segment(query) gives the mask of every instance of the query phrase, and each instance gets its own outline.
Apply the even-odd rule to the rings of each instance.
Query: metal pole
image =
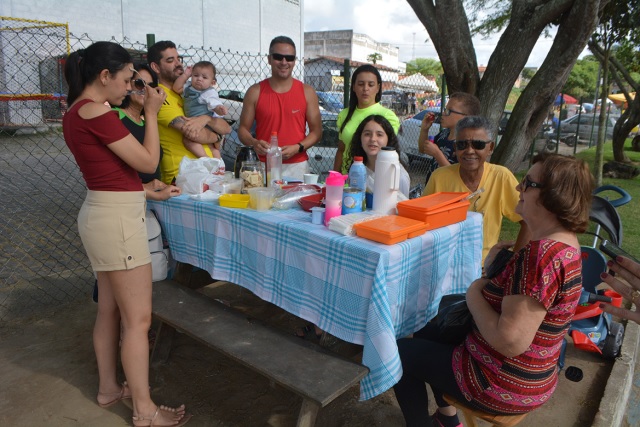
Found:
[[[147,49],[154,44],[155,44],[155,34],[152,34],[150,33],[146,35],[147,43]]]
[[[601,78],[602,66],[603,65],[599,64],[597,80],[596,85],[595,96],[593,105],[594,105],[592,112],[593,116],[592,121],[591,131],[589,141],[588,148],[591,148],[593,138],[593,134],[596,115],[597,104],[599,91],[600,89],[600,82]]]
[[[562,122],[561,118],[562,110],[564,103],[564,93],[560,93],[560,107],[558,120],[558,124],[556,132],[557,136],[556,141],[556,151],[555,149],[556,154],[558,153],[559,149],[560,140],[561,126],[561,122]]]
[[[441,103],[440,110],[441,116],[443,112],[446,104],[446,95],[447,91],[446,86],[446,79],[445,74],[442,74],[441,79],[442,79],[441,88],[442,88],[441,93]]]
[[[350,71],[350,59],[344,59],[343,77],[344,105],[345,109],[349,105],[350,91],[350,80],[351,76]]]
[[[576,129],[575,140],[574,148],[573,153],[575,155],[577,151],[577,147],[579,138],[579,133],[580,123],[583,105],[583,101],[581,100],[579,105],[578,116],[578,121]]]

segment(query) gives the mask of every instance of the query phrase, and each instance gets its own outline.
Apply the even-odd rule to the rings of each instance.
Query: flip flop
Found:
[[[124,399],[131,399],[132,395],[125,395],[125,388],[128,388],[126,380],[122,385],[121,390],[115,393],[98,393],[99,395],[108,396],[116,396],[114,399],[106,403],[97,402],[101,408],[107,408],[112,406],[120,401]]]

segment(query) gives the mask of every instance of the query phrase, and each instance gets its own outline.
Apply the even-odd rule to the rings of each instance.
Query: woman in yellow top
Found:
[[[354,133],[363,119],[371,115],[381,115],[390,122],[396,135],[400,126],[399,119],[393,111],[384,107],[380,103],[382,92],[382,79],[378,70],[372,64],[364,64],[356,69],[352,76],[351,83],[351,91],[348,108],[343,109],[338,115],[337,124],[339,131],[339,141],[333,169],[346,174],[352,162],[350,145]]]

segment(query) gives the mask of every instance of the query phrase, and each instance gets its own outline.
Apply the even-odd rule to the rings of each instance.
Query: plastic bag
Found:
[[[433,320],[437,324],[440,336],[439,342],[457,345],[461,343],[470,332],[472,328],[472,316],[467,306],[465,294],[452,294],[448,295],[444,295],[439,304],[437,316]]]
[[[181,188],[184,194],[200,194],[207,190],[211,185],[224,180],[225,167],[224,163],[221,159],[205,157],[195,159],[191,159],[185,156],[181,161],[178,174],[176,178],[176,185]]]
[[[285,190],[281,190],[276,194],[276,198],[272,206],[275,209],[281,210],[288,209],[298,206],[298,200],[303,197],[306,196],[319,193],[318,187],[313,185],[301,184]]]

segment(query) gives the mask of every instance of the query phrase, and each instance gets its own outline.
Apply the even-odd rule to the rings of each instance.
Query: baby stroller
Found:
[[[622,224],[616,208],[629,202],[631,198],[627,192],[616,186],[606,185],[600,187],[595,190],[589,219],[597,225],[594,234],[593,246],[581,246],[583,264],[582,269],[582,284],[583,288],[577,309],[568,332],[571,336],[575,347],[587,351],[598,353],[607,358],[614,358],[619,355],[624,333],[624,326],[620,323],[613,320],[611,315],[602,311],[599,307],[599,302],[609,302],[620,307],[623,297],[611,290],[596,290],[596,286],[601,283],[600,274],[607,270],[607,261],[602,252],[597,249],[598,241],[602,243],[604,239],[600,233],[604,229],[610,241],[617,245],[622,243]],[[617,193],[621,196],[613,200],[609,200],[597,195],[606,191],[612,191]],[[564,357],[567,343],[565,339],[559,361],[560,369],[564,364]]]

